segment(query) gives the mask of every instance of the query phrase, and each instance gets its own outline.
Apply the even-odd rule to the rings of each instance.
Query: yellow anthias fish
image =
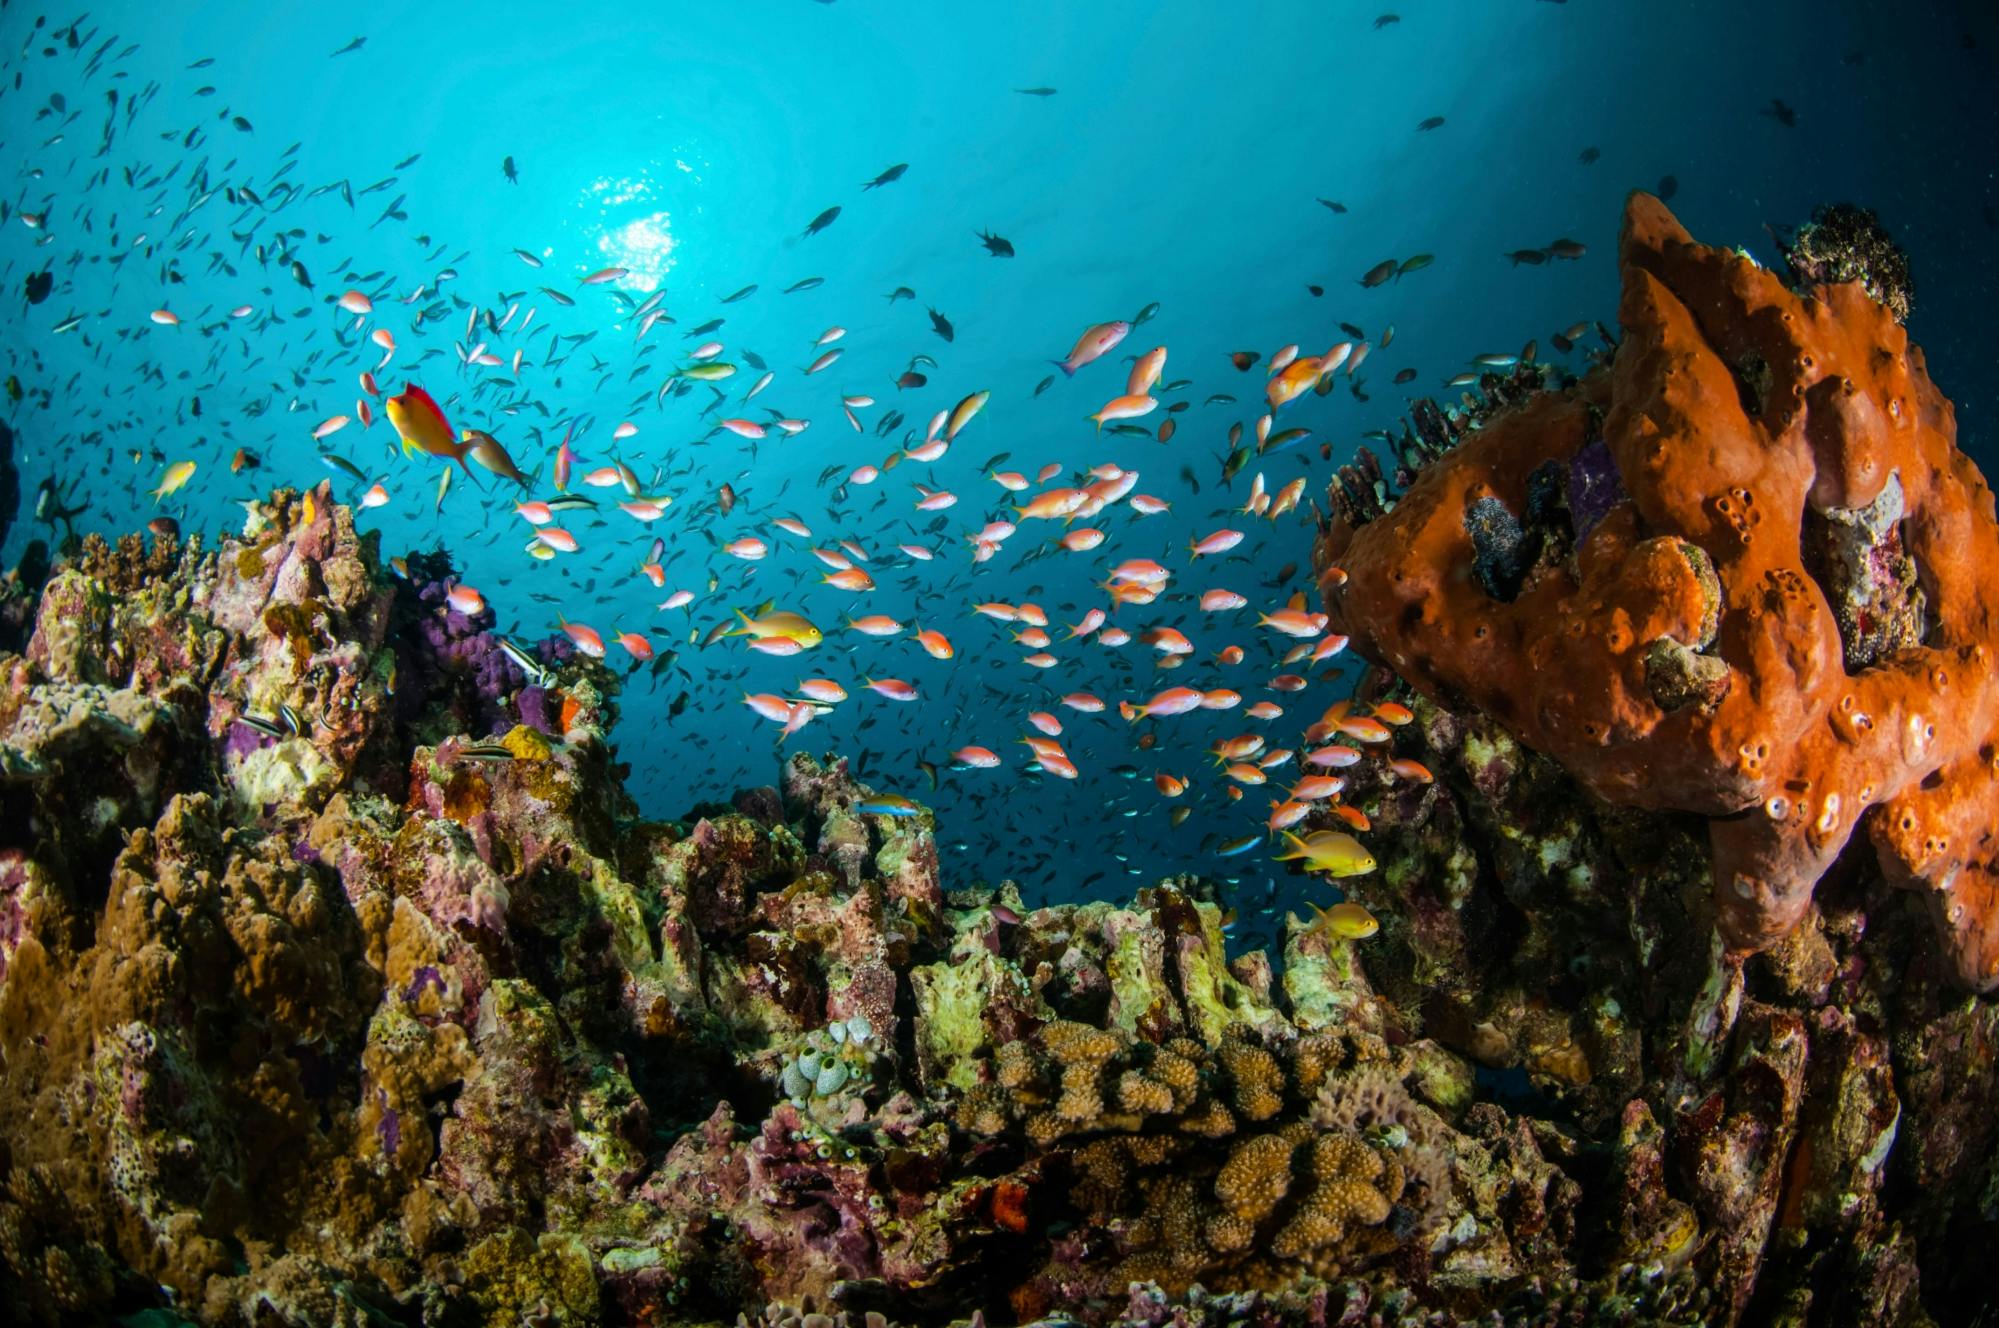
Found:
[[[1351,901],[1342,901],[1327,909],[1322,909],[1308,901],[1307,906],[1313,914],[1313,920],[1307,931],[1326,937],[1329,941],[1335,937],[1350,940],[1367,939],[1379,931],[1379,921],[1364,907]]]
[[[1317,831],[1304,838],[1287,831],[1282,836],[1292,851],[1277,855],[1275,861],[1302,861],[1308,870],[1338,877],[1360,875],[1372,872],[1377,865],[1376,861],[1361,843],[1348,833],[1337,831]]]
[[[182,488],[197,470],[197,463],[191,459],[171,464],[163,474],[160,484],[149,493],[159,501]]]
[[[813,648],[823,640],[821,630],[798,613],[787,611],[768,612],[754,619],[738,608],[737,613],[743,625],[724,634],[730,636],[747,636],[757,640],[783,639],[793,641],[802,648]]]
[[[959,402],[950,415],[944,434],[946,440],[954,440],[959,432],[980,411],[990,398],[990,391],[984,390],[969,395]]]
[[[473,444],[455,437],[441,409],[423,388],[411,382],[401,395],[388,398],[385,404],[390,421],[400,437],[405,455],[421,452],[454,460],[471,473],[465,459]]]

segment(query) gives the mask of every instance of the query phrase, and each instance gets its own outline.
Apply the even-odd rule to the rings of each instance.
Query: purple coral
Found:
[[[387,1092],[378,1088],[377,1092],[381,1108],[381,1115],[377,1124],[377,1131],[384,1155],[394,1157],[400,1145],[400,1112],[390,1104]]]
[[[1581,541],[1600,523],[1614,506],[1628,497],[1608,444],[1600,437],[1584,445],[1570,461],[1567,475],[1566,496],[1576,540]]]
[[[561,730],[559,718],[550,705],[550,694],[546,689],[532,684],[522,688],[515,698],[515,705],[521,721],[544,734],[559,736]]]
[[[419,698],[441,690],[465,731],[483,735],[509,728],[514,720],[505,701],[527,681],[519,667],[505,654],[492,630],[496,619],[489,605],[468,616],[450,604],[447,597],[455,581],[447,561],[438,559],[412,572],[421,576],[403,636],[408,652],[403,664],[405,694]]]

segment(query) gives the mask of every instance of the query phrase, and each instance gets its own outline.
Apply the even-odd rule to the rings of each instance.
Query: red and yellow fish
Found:
[[[471,475],[466,459],[474,444],[469,440],[460,440],[454,433],[437,403],[422,387],[410,382],[402,394],[388,398],[385,404],[388,416],[399,436],[406,457],[421,452],[457,461]]]

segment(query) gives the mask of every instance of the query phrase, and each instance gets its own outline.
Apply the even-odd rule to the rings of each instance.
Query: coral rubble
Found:
[[[1905,902],[1911,871],[1879,831],[1880,870],[1751,806],[1763,779],[1858,780],[1841,815],[1968,817],[1981,789],[1952,729],[1911,755],[1905,713],[1947,713],[1919,684],[1958,689],[1968,722],[1987,704],[1980,674],[1928,656],[1983,649],[1971,570],[1991,509],[1897,325],[1853,286],[1800,301],[1738,261],[1693,246],[1641,199],[1627,241],[1626,340],[1611,366],[1570,384],[1527,365],[1490,377],[1477,411],[1419,408],[1396,484],[1368,457],[1342,473],[1331,606],[1376,660],[1362,693],[1409,708],[1385,747],[1435,773],[1416,783],[1373,761],[1345,771],[1378,870],[1345,882],[1380,924],[1366,939],[1292,921],[1280,957],[1230,952],[1223,909],[1193,877],[1164,880],[1129,899],[1026,908],[1012,884],[946,879],[929,813],[883,816],[843,760],[793,756],[773,786],[653,821],[625,797],[612,745],[616,677],[553,643],[515,653],[443,599],[449,566],[425,556],[392,578],[342,507],[281,490],[220,544],[87,540],[49,578],[21,654],[0,654],[0,1303],[20,1322],[253,1325],[914,1324],[1277,1325],[1970,1323],[1991,1298],[1981,1255],[1999,1233],[1999,1004],[1962,992],[1972,941],[1943,952]],[[1794,917],[1754,912],[1711,886],[1742,871],[1741,822],[1804,884]],[[1706,507],[1666,445],[1706,416],[1722,410],[1732,428],[1699,433],[1709,469],[1751,437],[1771,455]],[[1901,427],[1798,378],[1802,358],[1900,393]],[[1794,431],[1764,432],[1720,357],[1735,335],[1766,353],[1758,412],[1799,412]],[[1755,779],[1697,742],[1751,721],[1749,695],[1768,704]],[[1904,740],[1822,739],[1846,687]],[[1814,447],[1851,463],[1812,506]]]

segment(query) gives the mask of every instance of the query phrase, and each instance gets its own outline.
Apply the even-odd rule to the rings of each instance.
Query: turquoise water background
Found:
[[[318,462],[312,427],[355,406],[357,373],[381,358],[331,301],[358,285],[399,342],[382,387],[423,382],[457,426],[491,429],[532,470],[573,423],[586,469],[619,454],[677,499],[652,532],[614,512],[575,523],[581,554],[534,563],[504,484],[458,485],[435,511],[436,459],[402,460],[385,421],[325,441],[385,484],[393,501],[363,516],[390,555],[444,543],[516,637],[552,631],[556,612],[682,650],[675,667],[629,679],[616,740],[645,810],[662,817],[776,775],[775,731],[739,699],[831,676],[853,695],[787,747],[865,756],[868,779],[936,806],[956,877],[1015,875],[1032,900],[1115,893],[1173,870],[1209,871],[1262,899],[1274,872],[1263,850],[1223,861],[1213,847],[1259,827],[1266,790],[1229,803],[1203,748],[1254,725],[1237,710],[1166,721],[1151,752],[1114,715],[1064,715],[1075,783],[1025,772],[1024,714],[1078,688],[1115,703],[1188,681],[1262,699],[1281,640],[1192,610],[1199,589],[1227,585],[1268,609],[1309,580],[1310,507],[1275,524],[1235,513],[1259,464],[1220,487],[1228,426],[1255,420],[1263,373],[1234,371],[1229,352],[1331,345],[1342,320],[1395,339],[1363,366],[1364,402],[1345,389],[1287,407],[1278,424],[1311,427],[1310,445],[1261,462],[1272,488],[1303,474],[1313,499],[1367,430],[1386,428],[1471,360],[1616,311],[1614,238],[1624,192],[1678,179],[1672,205],[1696,237],[1776,259],[1766,231],[1836,199],[1871,205],[1911,253],[1918,289],[1912,327],[1979,458],[1991,440],[1998,26],[1984,6],[1390,0],[1382,4],[909,5],[793,2],[756,4],[99,7],[79,22],[80,48],[50,38],[74,13],[0,7],[7,220],[0,228],[1,358],[30,395],[12,407],[27,496],[4,558],[51,531],[30,516],[41,480],[75,481],[91,500],[85,528],[133,530],[162,510],[147,495],[167,461],[197,460],[197,475],[163,507],[192,531],[240,525],[239,499],[332,476],[343,500],[361,489]],[[1030,522],[973,576],[964,535],[1004,509],[980,462],[1004,451],[1011,469],[1119,463],[1174,509],[1154,518],[1108,513],[1103,548],[1020,564],[1052,531]],[[1115,620],[1185,629],[1201,662],[1162,674],[1144,647],[1053,647],[1064,663],[1043,675],[972,601],[1033,599],[1066,623],[1103,597],[1092,585],[1121,557],[1155,557],[1175,570],[1174,596]],[[782,515],[885,555],[932,520],[913,509],[915,479],[958,493],[930,564],[877,560],[872,595],[833,591],[802,544],[768,525]],[[1125,356],[1164,343],[1184,410],[1172,441],[1095,433],[1085,417],[1122,389]],[[877,462],[933,413],[982,388],[992,399],[942,462],[904,465],[835,506],[819,472]],[[730,610],[769,598],[826,626],[828,644],[796,661],[688,644]],[[745,410],[746,367],[712,415],[706,387],[657,407],[653,394],[713,317],[730,361],[753,348],[778,376]],[[504,311],[537,308],[529,337],[483,336],[503,358],[527,346],[517,387],[458,363],[468,309]],[[1084,326],[1160,308],[1108,361],[1033,393]],[[955,660],[833,629],[847,612],[882,612],[948,633]],[[299,184],[351,186],[271,212],[189,186],[249,185],[263,196],[293,143]],[[628,306],[578,278],[615,263],[635,300],[662,285],[673,322],[637,341]],[[812,426],[751,447],[711,423],[770,405]],[[685,613],[632,571],[653,532],[668,539],[668,584],[701,595]],[[418,329],[401,297],[450,268],[448,315]],[[1187,570],[1186,541],[1226,524],[1250,534],[1234,555]],[[1270,731],[1283,746],[1344,689],[1318,680]],[[1562,237],[1588,245],[1580,261],[1513,266],[1501,255]],[[1153,771],[1193,777],[1194,814],[1172,829]],[[312,289],[248,251],[287,227]],[[1002,753],[1004,769],[923,774],[968,742]],[[1373,290],[1357,282],[1376,262],[1424,253],[1435,263]],[[757,565],[715,553],[712,542],[755,533],[774,546]],[[922,699],[899,705],[860,688],[869,673],[914,681]],[[836,367],[803,376],[828,325],[847,328]],[[919,392],[893,385],[917,352],[938,361]],[[548,370],[549,332],[596,337]],[[858,434],[841,418],[841,393],[874,395]],[[21,283],[46,267],[56,289],[31,307]],[[109,89],[121,94],[109,153],[99,152]],[[1206,662],[1231,641],[1251,657],[1232,671]],[[979,230],[1006,236],[1018,256],[989,257]],[[238,446],[264,459],[259,471],[229,474]],[[908,173],[878,190],[859,186],[896,162]],[[909,419],[883,439],[873,425],[892,407]],[[956,325],[950,344],[932,333],[927,307]],[[724,481],[741,497],[728,517],[713,508]],[[811,237],[806,223],[837,204],[839,219]],[[1794,127],[1765,112],[1774,97],[1796,110]],[[1292,587],[1261,585],[1295,561]]]

